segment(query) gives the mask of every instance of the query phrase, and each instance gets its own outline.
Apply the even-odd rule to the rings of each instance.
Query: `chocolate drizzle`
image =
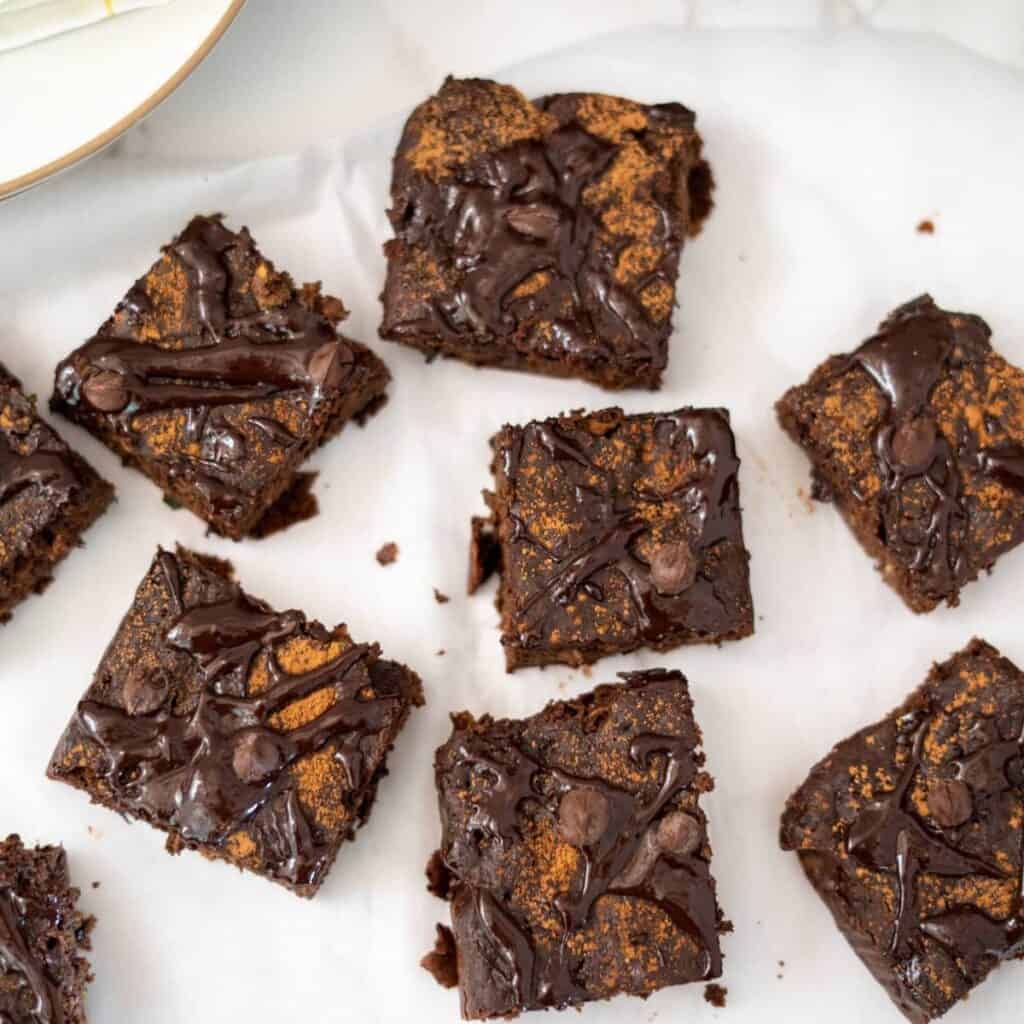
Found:
[[[42,427],[36,423],[25,437],[19,439],[28,445],[29,451],[24,454],[12,445],[7,432],[0,431],[0,503],[7,503],[27,487],[39,487],[53,503],[64,502],[81,484],[65,451],[44,449],[45,438]]]
[[[513,552],[526,544],[541,552],[548,568],[530,586],[529,591],[515,594],[511,617],[519,646],[535,647],[565,624],[566,610],[582,594],[599,605],[609,600],[609,586],[616,577],[624,582],[631,612],[625,626],[628,644],[659,643],[687,629],[710,636],[723,636],[737,629],[711,569],[720,545],[742,546],[737,477],[739,464],[726,414],[718,410],[685,410],[653,416],[653,441],[659,451],[677,451],[694,462],[697,471],[685,474],[668,489],[658,490],[648,465],[638,457],[625,470],[626,478],[599,465],[583,446],[589,437],[584,429],[569,434],[555,419],[516,430],[502,451],[504,476],[515,488],[507,513],[512,526],[508,542]],[[519,495],[518,479],[525,452],[542,452],[570,484],[574,498],[573,530],[554,546],[543,544],[524,522],[531,512]],[[648,525],[639,512],[641,503],[673,503],[687,535],[656,547],[650,563],[637,550]],[[592,441],[595,448],[604,437],[612,438],[624,419],[618,412]],[[664,563],[671,559],[679,571],[669,575]],[[510,560],[507,555],[503,572],[509,573]]]
[[[5,995],[18,1000],[18,1004],[26,1015],[17,1017],[18,1024],[64,1024],[65,1018],[61,997],[57,987],[38,964],[26,941],[25,924],[25,908],[21,898],[10,888],[0,888],[0,977]],[[0,1020],[12,1019],[0,1009]]]
[[[279,644],[309,628],[300,612],[275,612],[231,583],[229,595],[211,604],[190,605],[185,599],[180,559],[163,550],[156,565],[170,596],[172,619],[164,634],[167,649],[189,656],[202,683],[194,708],[183,715],[174,707],[168,688],[156,708],[138,715],[91,699],[80,703],[74,725],[79,734],[100,750],[102,778],[122,809],[178,834],[186,842],[221,848],[244,827],[274,876],[302,887],[316,883],[333,858],[333,847],[307,823],[291,765],[333,743],[333,759],[344,768],[349,790],[356,792],[369,782],[364,766],[364,743],[381,733],[393,718],[400,700],[398,694],[374,691],[376,654],[370,646],[353,645],[316,668],[295,674],[283,671],[274,652]],[[309,722],[286,732],[271,723],[288,706],[330,685],[336,700]],[[250,693],[248,680],[259,658],[269,675],[265,688]]]
[[[140,340],[143,318],[154,311],[144,280],[139,281],[100,332],[58,366],[54,400],[56,407],[84,416],[87,425],[98,418],[135,444],[148,439],[133,428],[137,416],[171,410],[185,412],[182,440],[186,449],[164,459],[171,478],[188,477],[215,513],[233,514],[249,496],[239,487],[237,466],[246,454],[245,438],[218,413],[283,396],[305,395],[307,419],[348,384],[357,365],[357,354],[315,303],[286,283],[290,294],[285,303],[262,309],[253,300],[250,287],[242,287],[233,266],[259,257],[246,229],[236,234],[226,229],[217,217],[196,217],[166,252],[184,268],[188,281],[180,332],[163,334],[157,341]],[[288,451],[298,442],[290,429],[264,409],[250,421],[266,444]]]
[[[553,118],[554,129],[532,140],[515,142],[478,156],[436,181],[415,171],[402,157],[418,140],[417,128],[409,128],[396,156],[390,220],[403,247],[422,252],[430,265],[444,268],[446,287],[407,310],[408,297],[394,290],[402,275],[392,267],[385,293],[384,337],[462,354],[479,361],[515,367],[525,356],[572,365],[584,376],[599,375],[611,363],[621,383],[654,384],[667,362],[668,317],[652,319],[640,298],[645,289],[659,288],[673,295],[680,248],[688,226],[680,221],[677,194],[685,186],[649,185],[644,194],[651,210],[641,243],[653,254],[647,267],[626,285],[613,273],[623,250],[637,239],[615,236],[601,225],[605,210],[586,196],[588,188],[598,188],[623,147],[588,131],[575,112],[580,96],[552,96],[535,104]],[[630,138],[646,160],[662,165],[662,184],[686,175],[682,157],[666,157],[663,147],[669,130],[694,135],[692,113],[677,104],[644,108],[649,127],[631,131]],[[455,83],[447,88],[487,91],[487,83]],[[694,224],[707,211],[694,202]]]
[[[646,805],[636,795],[596,777],[580,777],[542,762],[507,735],[495,740],[478,733],[464,732],[452,741],[454,764],[469,771],[479,784],[470,784],[473,809],[464,826],[470,834],[511,852],[525,818],[544,819],[558,832],[561,802],[583,793],[602,809],[602,828],[576,840],[582,863],[569,893],[556,897],[553,908],[561,921],[562,935],[542,954],[535,948],[529,920],[490,885],[472,885],[472,909],[491,955],[492,973],[500,980],[516,1008],[566,1007],[593,998],[579,978],[581,955],[572,951],[572,939],[589,925],[597,901],[610,894],[654,905],[697,944],[699,978],[717,977],[722,967],[717,933],[719,916],[707,863],[694,840],[689,849],[674,849],[659,840],[659,828],[682,791],[694,781],[693,747],[680,737],[640,734],[630,746],[630,758],[639,771],[661,770],[657,793]],[[452,843],[466,841],[446,834],[442,851],[456,879],[459,873],[450,858]]]
[[[882,479],[881,539],[891,548],[904,552],[911,571],[927,576],[929,589],[940,596],[952,595],[978,571],[969,561],[965,550],[968,514],[964,501],[963,469],[968,467],[1024,494],[1024,447],[1009,442],[990,449],[980,449],[973,433],[963,426],[957,439],[947,438],[939,428],[931,402],[936,386],[952,371],[983,362],[991,351],[988,328],[979,318],[950,314],[938,308],[929,296],[922,296],[895,311],[877,334],[842,362],[833,377],[855,365],[865,370],[887,399],[887,412],[875,432],[874,447]]]

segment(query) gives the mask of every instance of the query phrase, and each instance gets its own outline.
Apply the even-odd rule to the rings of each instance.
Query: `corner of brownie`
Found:
[[[81,536],[104,512],[114,498],[114,489],[79,455],[70,449],[61,437],[38,416],[34,399],[25,395],[19,381],[0,364],[0,621],[7,621],[14,606],[31,594],[40,592],[50,581],[55,565],[81,543]]]
[[[96,334],[58,365],[51,407],[90,431],[124,460],[150,477],[168,496],[208,522],[213,531],[235,539],[257,531],[263,515],[291,488],[306,457],[345,425],[378,408],[391,375],[370,349],[341,335],[336,326],[347,314],[340,300],[321,294],[319,283],[297,286],[260,253],[246,227],[235,234],[224,226],[220,216],[196,216],[133,287]]]
[[[612,408],[590,413],[581,411],[520,426],[506,426],[492,439],[495,492],[484,494],[493,514],[490,521],[476,518],[471,549],[471,590],[496,568],[502,573],[498,597],[507,669],[558,662],[579,666],[645,646],[664,651],[685,644],[739,639],[754,633],[747,552],[743,542],[736,449],[726,410],[685,408],[670,412],[629,415]]]
[[[943,664],[934,666],[925,683],[892,713],[836,745],[788,800],[781,822],[781,847],[796,852],[806,875],[858,957],[911,1022],[925,1024],[965,998],[1002,960],[1020,957],[1024,949],[1021,901],[1022,841],[1024,837],[1024,676],[991,645],[975,640]]]
[[[833,356],[816,369],[807,382],[788,391],[776,406],[781,426],[804,450],[812,464],[815,496],[833,501],[861,545],[876,560],[883,577],[914,612],[928,612],[943,602],[956,606],[962,588],[1024,539],[1024,372],[993,351],[988,325],[977,316],[943,311],[927,295],[898,308],[880,325],[879,332],[850,354]]]
[[[16,834],[0,842],[0,1018],[7,1024],[87,1024],[83,997],[93,974],[83,953],[90,948],[89,935],[96,921],[76,909],[80,891],[70,886],[66,854],[61,846],[26,847]]]
[[[556,703],[522,721],[454,714],[452,738],[436,752],[435,768],[442,828],[441,847],[427,868],[432,890],[450,903],[451,929],[439,925],[437,943],[422,963],[444,986],[458,985],[465,1019],[505,1018],[526,1010],[574,1006],[620,994],[644,997],[665,986],[714,979],[721,974],[720,933],[726,931],[710,870],[711,851],[700,797],[711,789],[685,678],[680,673],[657,669],[622,675],[624,682],[604,685],[574,700]]]
[[[377,644],[356,644],[342,625],[331,631],[297,611],[278,612],[246,594],[233,579],[230,564],[178,548],[177,552],[159,551],[51,759],[48,776],[86,791],[96,802],[167,832],[169,852],[192,849],[262,875],[308,898],[318,889],[342,845],[368,817],[389,751],[413,707],[423,704],[421,681],[407,666],[382,659]]]
[[[532,102],[513,87],[484,79],[449,80],[410,115],[394,158],[390,218],[396,236],[384,246],[388,264],[381,337],[477,364],[584,378],[607,388],[658,387],[667,361],[680,253],[686,236],[696,234],[712,208],[713,181],[692,111],[676,103],[648,105],[596,93],[551,95]]]

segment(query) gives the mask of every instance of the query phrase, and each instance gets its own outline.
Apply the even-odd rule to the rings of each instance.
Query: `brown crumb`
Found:
[[[716,983],[711,983],[706,986],[704,992],[704,1000],[716,1008],[724,1008],[726,1005],[727,988]]]
[[[98,881],[92,881],[91,886],[94,890],[99,888],[102,882]]]
[[[445,604],[449,602],[451,598],[435,587],[433,590],[435,601],[439,604]]]
[[[442,648],[443,649],[439,649],[436,653],[437,656],[443,656],[446,654],[446,650]]]
[[[592,677],[593,671],[593,667],[590,665],[586,665],[582,667],[581,671],[584,677],[588,679]]]
[[[458,983],[457,963],[454,939],[452,931],[439,923],[436,927],[436,936],[434,949],[422,958],[421,966],[430,973],[440,985],[446,988],[454,988]]]
[[[396,562],[399,554],[399,546],[394,542],[387,542],[378,550],[375,557],[380,565],[386,566]]]
[[[924,219],[919,222],[916,229],[918,233],[930,235],[935,233],[935,225],[933,221],[929,219]]]

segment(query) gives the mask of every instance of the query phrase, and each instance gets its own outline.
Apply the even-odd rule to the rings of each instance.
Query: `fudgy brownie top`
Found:
[[[19,382],[0,363],[0,573],[11,566],[28,551],[37,535],[45,529],[54,527],[66,513],[69,504],[95,477],[80,457],[74,454],[56,432],[38,417],[34,401],[24,395]]]
[[[421,105],[409,118],[394,160],[391,219],[397,237],[386,247],[389,263],[382,336],[428,344],[478,361],[543,369],[546,362],[610,386],[656,386],[666,362],[679,253],[686,234],[696,234],[711,207],[711,180],[692,112],[675,102],[650,106],[599,94],[557,94],[532,103],[513,87],[488,81],[447,79],[439,93]]]
[[[79,891],[69,887],[65,850],[56,846],[26,848],[16,834],[0,843],[0,1018],[7,1024],[84,1024],[86,1018],[82,1003],[85,987],[91,979],[89,966],[81,951],[89,948],[89,934],[95,921],[76,910]]]
[[[726,411],[710,409],[631,415],[616,408],[505,427],[492,441],[497,490],[492,499],[502,556],[502,605],[506,645],[538,652],[594,648],[609,651],[696,639],[713,640],[745,635],[753,630],[747,554],[743,545],[737,473],[739,465]]]
[[[780,416],[813,459],[820,493],[855,511],[854,528],[885,549],[884,559],[907,576],[903,588],[916,610],[926,610],[943,600],[955,605],[961,587],[1024,538],[1024,373],[992,350],[989,327],[979,317],[940,310],[927,295],[896,309],[875,335],[851,354],[834,356],[817,369],[806,384],[791,390],[779,404]]]
[[[86,789],[95,799],[172,832],[169,849],[195,846],[311,895],[320,884],[338,849],[368,812],[385,757],[412,704],[423,703],[419,679],[402,665],[380,659],[378,646],[353,643],[343,625],[330,632],[298,611],[277,612],[244,592],[230,577],[229,566],[179,549],[177,554],[160,550],[51,761],[50,775]]]
[[[363,388],[371,378],[388,377],[383,365],[364,347],[341,336],[335,327],[346,314],[340,300],[322,295],[318,284],[298,287],[259,252],[247,229],[232,233],[215,217],[196,217],[130,291],[98,333],[63,361],[57,369],[52,405],[112,443],[166,485],[168,481],[197,490],[212,511],[227,518],[244,515],[277,480],[298,451],[316,444],[328,426],[340,396]]]
[[[1024,818],[1024,676],[990,645],[976,640],[945,663],[934,667],[926,682],[895,712],[837,745],[789,800],[780,826],[782,847],[798,852],[807,875],[829,905],[851,944],[904,1012],[914,1021],[925,1021],[944,1012],[984,978],[998,961],[1024,952],[1024,925],[1021,918],[1022,825]]]
[[[465,1016],[490,1017],[543,1006],[562,1007],[625,992],[644,995],[665,985],[717,977],[721,970],[719,934],[724,928],[709,868],[711,852],[699,795],[711,790],[685,680],[678,672],[652,671],[624,675],[625,683],[600,687],[577,700],[550,704],[541,714],[517,721],[455,715],[452,737],[438,752],[435,763],[443,831],[441,849],[428,870],[433,891],[452,901],[452,921]],[[442,954],[452,946],[443,940],[427,964],[446,981],[452,980]]]

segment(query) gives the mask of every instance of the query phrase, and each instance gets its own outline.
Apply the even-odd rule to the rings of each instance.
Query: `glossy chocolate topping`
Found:
[[[415,252],[410,272],[424,275],[413,284],[425,294],[401,294],[405,271],[392,271],[385,293],[384,337],[431,345],[484,362],[515,365],[525,357],[568,364],[587,377],[615,365],[616,383],[655,383],[666,363],[669,320],[680,250],[687,231],[686,177],[699,152],[693,113],[676,103],[646,107],[605,97],[552,96],[531,104],[520,96],[518,115],[544,126],[524,139],[523,132],[506,132],[508,142],[488,149],[475,141],[471,120],[474,110],[502,137],[502,125],[488,120],[493,83],[448,81],[439,96],[412,116],[396,158],[390,217],[404,253]],[[422,173],[418,153],[432,132],[465,130],[467,142],[452,146],[446,174]],[[693,226],[707,213],[708,194],[693,201]],[[424,110],[432,105],[442,113],[443,126],[424,123]],[[643,297],[658,294],[657,315]],[[600,130],[578,111],[592,109]]]
[[[276,613],[231,583],[228,596],[211,604],[190,605],[185,601],[179,557],[161,551],[158,565],[171,599],[173,615],[164,635],[167,648],[190,655],[203,682],[195,708],[185,715],[176,709],[166,674],[158,669],[124,685],[124,709],[87,699],[79,705],[75,726],[102,754],[102,776],[121,809],[178,833],[186,841],[221,847],[244,826],[273,875],[294,885],[314,884],[333,858],[333,849],[307,821],[291,765],[331,744],[352,792],[365,786],[364,746],[387,727],[401,700],[379,673],[375,648],[356,644],[311,670],[289,674],[279,666],[275,647],[311,628],[299,611]],[[305,725],[286,731],[272,723],[287,707],[330,685],[336,699]],[[250,691],[250,675],[257,663],[265,664],[269,679],[257,692]]]
[[[607,587],[624,579],[630,608],[624,644],[660,643],[686,627],[706,635],[725,636],[737,628],[736,609],[728,607],[713,569],[722,544],[743,549],[737,478],[739,464],[726,413],[719,410],[683,410],[654,416],[650,447],[658,454],[692,463],[694,469],[667,480],[655,476],[650,462],[637,457],[612,472],[595,454],[602,445],[615,444],[617,433],[626,429],[621,418],[598,428],[598,434],[567,430],[554,419],[515,430],[500,452],[503,474],[515,487],[508,507],[510,556],[506,555],[505,574],[517,559],[516,550],[530,547],[543,554],[545,568],[522,593],[505,589],[520,646],[531,647],[565,626],[567,607],[581,600],[600,606],[607,600]],[[545,510],[526,498],[521,474],[540,457],[555,466],[574,502],[571,530],[554,545],[544,544],[526,522],[543,521]],[[640,514],[644,505],[675,517],[677,532],[671,538],[652,540],[651,524],[666,517]]]
[[[536,949],[529,920],[508,898],[505,885],[473,883],[473,911],[491,952],[489,961],[492,977],[505,988],[513,1006],[524,1009],[575,1005],[594,997],[580,981],[579,957],[570,951],[572,937],[588,925],[596,902],[606,895],[626,896],[655,906],[698,945],[701,977],[715,977],[722,971],[718,934],[719,915],[707,861],[698,854],[703,842],[703,827],[693,816],[671,809],[695,775],[692,744],[677,737],[642,733],[633,740],[628,753],[638,772],[659,772],[657,791],[649,802],[598,777],[580,777],[546,763],[508,735],[457,730],[449,744],[455,769],[466,770],[483,786],[471,790],[472,813],[468,821],[452,830],[446,819],[441,853],[457,878],[458,864],[477,862],[467,844],[483,844],[491,850],[513,849],[525,817],[547,819],[563,840],[577,847],[583,859],[569,893],[555,898],[555,909],[562,923],[562,934],[542,954]],[[645,678],[655,688],[671,680],[669,674],[654,672],[623,676],[628,680]]]
[[[58,368],[56,387],[61,398],[72,407],[81,403],[103,413],[119,414],[126,426],[133,415],[167,409],[194,409],[239,404],[292,391],[306,391],[311,412],[326,393],[343,385],[355,361],[352,350],[326,317],[293,298],[287,304],[244,315],[232,315],[232,275],[228,260],[232,250],[252,247],[248,232],[230,233],[217,218],[196,217],[167,251],[181,262],[189,276],[198,334],[166,337],[161,345],[140,343],[134,332],[138,324],[131,314],[146,310],[151,303],[140,281],[119,309],[127,315],[112,321]]]
[[[26,939],[27,931],[26,909],[24,901],[12,889],[0,888],[0,984],[3,988],[4,996],[0,1002],[9,998],[23,1010],[13,1019],[0,1009],[0,1020],[11,1020],[13,1024],[65,1024],[65,1016],[59,991],[28,947]]]
[[[939,594],[954,593],[978,568],[970,564],[965,550],[968,514],[964,502],[964,471],[969,469],[1024,493],[1024,447],[1010,442],[990,448],[979,447],[977,432],[961,422],[956,439],[948,438],[939,427],[932,399],[936,388],[950,372],[980,368],[991,352],[989,328],[977,317],[946,313],[925,295],[896,311],[882,326],[881,332],[866,342],[839,367],[838,374],[855,364],[867,372],[885,397],[888,410],[874,433],[874,447],[882,477],[882,514],[887,545],[904,553],[911,569],[928,577],[928,588]],[[1000,425],[992,421],[985,429],[996,432]]]

